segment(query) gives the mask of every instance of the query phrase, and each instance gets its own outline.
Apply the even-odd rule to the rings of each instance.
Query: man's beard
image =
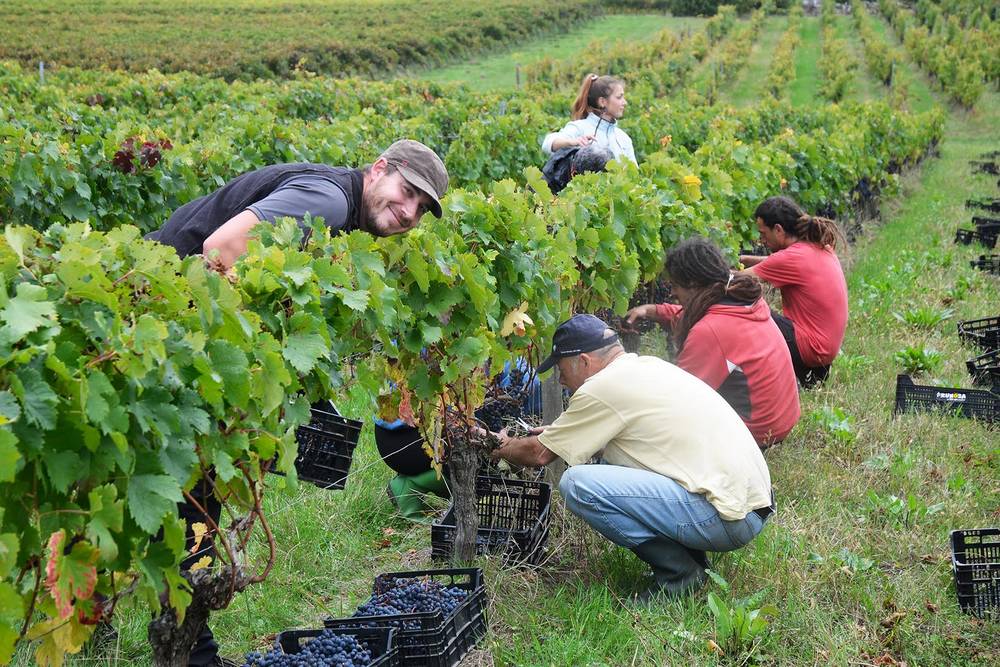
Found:
[[[360,225],[363,230],[377,237],[387,237],[393,234],[387,231],[383,228],[379,228],[377,214],[384,212],[388,206],[388,199],[380,195],[377,188],[373,188],[371,192],[362,192],[362,203],[360,213]]]

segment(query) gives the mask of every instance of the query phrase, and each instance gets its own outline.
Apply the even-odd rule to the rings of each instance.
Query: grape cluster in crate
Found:
[[[353,617],[325,620],[323,628],[289,630],[278,634],[271,651],[248,653],[243,667],[304,667],[316,665],[335,667],[396,667],[401,665],[420,667],[454,667],[486,633],[486,592],[481,570],[474,568],[385,573],[375,578],[371,597],[359,606]]]

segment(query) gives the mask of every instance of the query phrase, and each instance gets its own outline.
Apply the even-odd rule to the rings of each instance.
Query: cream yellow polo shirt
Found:
[[[698,378],[657,357],[624,354],[584,382],[571,398],[567,410],[538,437],[542,444],[571,465],[584,464],[600,452],[607,463],[652,471],[673,479],[689,492],[704,495],[725,520],[739,520],[752,510],[769,506],[771,486],[768,468],[759,448],[743,421],[718,393]]]

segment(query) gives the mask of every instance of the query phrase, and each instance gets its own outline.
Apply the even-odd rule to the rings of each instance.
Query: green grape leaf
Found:
[[[56,274],[66,286],[67,293],[78,298],[91,300],[104,305],[111,309],[116,309],[116,302],[112,293],[112,285],[105,274],[79,261],[67,261],[57,267]]]
[[[0,621],[0,663],[5,664],[9,663],[13,655],[15,643],[19,637],[20,626],[24,612],[23,600],[10,583],[3,581],[0,585]]]
[[[0,319],[7,323],[3,326],[13,335],[13,341],[19,341],[26,335],[43,326],[50,326],[56,323],[55,318],[56,314],[54,304],[47,300],[48,296],[47,291],[44,287],[27,283],[21,283],[17,285],[16,296],[8,300],[6,305],[0,312]]]
[[[9,431],[4,429],[0,429],[0,482],[13,482],[17,471],[17,463],[21,458],[21,454],[17,447],[18,441],[17,437]]]
[[[107,376],[102,371],[94,371],[86,376],[87,387],[85,409],[88,420],[93,424],[103,427],[103,422],[108,416],[112,405],[117,404],[117,395]]]
[[[104,561],[109,562],[117,558],[118,548],[111,532],[121,532],[123,527],[124,507],[124,501],[117,499],[117,488],[112,484],[105,484],[90,491],[88,495],[90,506],[91,519],[87,527],[87,535],[97,546]]]
[[[318,360],[325,357],[329,354],[329,349],[321,335],[315,333],[307,334],[293,334],[287,337],[282,355],[293,367],[303,375],[309,373],[315,366]]]
[[[344,304],[351,308],[352,310],[364,312],[367,308],[370,294],[368,290],[352,290],[341,288],[335,288],[333,291],[340,297]]]
[[[429,265],[423,255],[418,251],[410,250],[406,256],[406,268],[410,273],[420,289],[426,295],[429,289]]]
[[[184,520],[174,516],[165,516],[163,523],[163,542],[171,554],[179,555],[184,551],[186,542],[185,528],[186,524]]]
[[[166,354],[163,342],[167,337],[167,329],[164,323],[152,315],[148,314],[142,314],[136,323],[134,331],[134,348],[137,353],[150,358],[158,363],[164,361]]]
[[[225,388],[225,394],[229,401],[240,407],[246,407],[249,397],[249,368],[247,356],[242,350],[225,341],[219,340],[213,340],[208,345],[209,356],[214,370],[223,380]]]
[[[21,402],[24,414],[28,422],[45,430],[50,430],[55,427],[58,402],[58,397],[41,375],[39,371],[32,367],[23,367],[18,370],[12,379],[11,386]]]
[[[198,463],[198,459],[193,440],[174,437],[170,437],[162,449],[157,452],[157,456],[164,470],[176,480],[181,486],[185,485]]]
[[[6,390],[0,390],[0,425],[15,421],[20,417],[21,412],[20,407],[14,395],[10,392]]]
[[[77,480],[81,473],[81,458],[76,452],[68,450],[61,451],[47,451],[43,459],[47,473],[54,487],[61,493],[67,492],[72,484]]]
[[[16,563],[20,544],[17,535],[12,533],[0,534],[0,577],[6,577],[14,567]],[[4,609],[1,604],[0,609]]]
[[[28,248],[36,245],[40,236],[35,230],[25,226],[6,226],[4,230],[4,234],[8,243],[18,256],[22,263],[25,261],[25,253]]]
[[[155,534],[163,522],[163,517],[168,514],[173,515],[176,509],[176,504],[183,501],[180,486],[173,478],[167,475],[142,474],[133,476],[129,481],[129,486],[127,496],[129,512],[135,520],[139,527],[151,534]]]
[[[422,337],[423,345],[431,345],[442,339],[443,331],[441,327],[429,325],[425,323],[420,323],[420,330]]]

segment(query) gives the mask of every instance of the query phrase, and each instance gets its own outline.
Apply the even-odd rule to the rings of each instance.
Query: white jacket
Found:
[[[542,143],[542,150],[548,155],[552,154],[552,143],[557,138],[572,139],[587,135],[595,136],[595,144],[611,151],[615,159],[626,157],[634,163],[637,162],[635,156],[632,142],[629,136],[614,123],[606,120],[591,111],[585,119],[571,121],[560,131],[547,134]]]

